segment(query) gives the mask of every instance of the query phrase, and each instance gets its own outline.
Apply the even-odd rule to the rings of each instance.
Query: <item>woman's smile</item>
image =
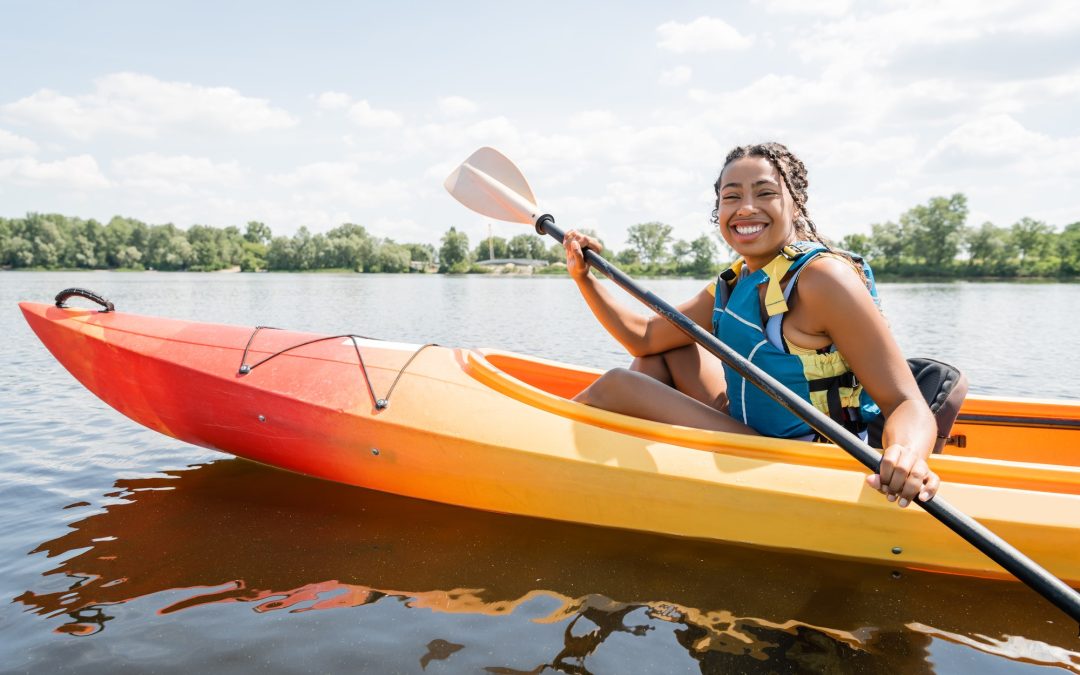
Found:
[[[754,220],[743,220],[731,223],[730,226],[739,237],[751,238],[761,232],[767,227],[768,223],[763,220],[756,219]]]

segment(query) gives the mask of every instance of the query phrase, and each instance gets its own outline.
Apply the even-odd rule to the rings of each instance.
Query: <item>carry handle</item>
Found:
[[[114,304],[100,295],[88,289],[78,288],[66,288],[56,295],[55,300],[56,307],[61,308],[66,308],[65,301],[73,296],[81,297],[101,305],[104,309],[100,311],[104,313],[115,311]]]

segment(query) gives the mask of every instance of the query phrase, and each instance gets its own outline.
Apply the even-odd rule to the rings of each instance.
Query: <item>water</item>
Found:
[[[626,357],[594,322],[566,279],[351,275],[215,275],[95,273],[0,273],[0,335],[4,335],[8,363],[0,372],[0,671],[251,672],[249,671],[673,673],[688,672],[1044,672],[1050,668],[1080,672],[1076,626],[1020,584],[942,576],[825,559],[474,512],[303,478],[182,444],[139,427],[98,401],[71,378],[38,343],[14,305],[19,299],[46,301],[67,285],[94,288],[126,311],[246,325],[263,324],[322,332],[353,332],[410,342],[499,347],[603,368],[625,363]],[[969,373],[974,393],[1080,398],[1080,363],[1073,353],[1080,286],[1052,284],[915,284],[882,286],[887,316],[905,353],[951,361]],[[683,300],[703,287],[699,280],[647,282],[663,298]]]

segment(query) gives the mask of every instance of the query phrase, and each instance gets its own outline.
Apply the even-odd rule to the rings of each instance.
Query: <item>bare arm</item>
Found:
[[[590,274],[582,252],[583,246],[598,252],[601,248],[599,242],[572,230],[565,234],[564,243],[567,253],[567,268],[590,309],[604,328],[634,357],[658,353],[689,344],[693,341],[664,318],[657,316],[642,316],[619,303],[600,281]],[[712,318],[713,296],[703,289],[701,293],[678,306],[679,311],[707,330]]]
[[[888,327],[860,278],[846,262],[830,257],[823,257],[810,263],[800,278],[798,289],[799,302],[803,304],[801,318],[809,319],[803,325],[828,336],[845,358],[873,400],[878,404],[886,418],[883,439],[884,451],[879,473],[868,478],[870,485],[904,508],[917,497],[924,502],[936,493],[940,479],[926,466],[936,438],[936,423]]]

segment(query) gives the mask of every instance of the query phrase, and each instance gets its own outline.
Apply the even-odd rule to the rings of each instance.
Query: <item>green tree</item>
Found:
[[[191,269],[198,271],[211,271],[221,269],[226,266],[221,256],[220,232],[213,227],[195,224],[187,230],[187,238],[192,250],[192,260]]]
[[[64,238],[60,224],[64,220],[62,216],[44,215],[34,214],[32,218],[28,217],[27,235],[32,244],[34,257],[34,266],[53,268],[58,266],[65,246]]]
[[[536,234],[522,233],[511,238],[507,244],[507,256],[512,258],[541,260],[546,258],[546,253],[545,240]]]
[[[125,267],[124,263],[132,263],[131,257],[125,249],[131,245],[141,252],[148,247],[149,239],[149,229],[146,224],[134,219],[119,216],[115,216],[105,225],[103,233],[105,260],[107,266],[112,268]]]
[[[441,246],[439,250],[439,271],[445,273],[462,273],[467,271],[471,262],[470,257],[468,238],[466,234],[458,231],[452,226],[444,235],[441,240]]]
[[[1015,273],[1015,269],[1010,269],[1010,261],[1014,254],[1015,250],[1010,240],[1008,231],[989,222],[985,222],[978,228],[970,228],[965,233],[965,242],[968,255],[968,268],[974,273],[980,275],[1006,276]]]
[[[680,239],[675,241],[672,245],[671,250],[671,259],[678,265],[682,265],[687,258],[692,254],[692,248],[689,242]]]
[[[66,243],[63,257],[65,266],[81,268],[97,268],[106,266],[104,231],[103,225],[92,219],[87,221],[76,222],[69,233],[69,237]]]
[[[946,269],[952,265],[959,251],[964,226],[968,211],[966,196],[957,192],[950,197],[933,197],[924,205],[915,206],[903,214],[900,219],[901,226],[911,244],[911,255],[926,265],[928,272],[936,272]]]
[[[635,265],[641,262],[637,248],[627,248],[618,252],[614,257],[614,262],[620,265]]]
[[[434,262],[436,257],[436,251],[433,245],[429,244],[409,243],[403,245],[409,250],[411,261],[426,264],[430,264]]]
[[[247,272],[253,272],[267,269],[267,256],[268,246],[262,243],[255,243],[245,240],[242,245],[242,250],[239,265],[242,271]]]
[[[1028,217],[1024,217],[1010,227],[1010,237],[1020,256],[1021,274],[1026,274],[1025,267],[1030,264],[1036,264],[1050,253],[1053,249],[1053,228],[1043,222]]]
[[[141,251],[134,246],[128,245],[115,252],[114,255],[119,267],[126,269],[142,269],[141,261],[142,257]]]
[[[904,249],[904,233],[902,227],[896,223],[890,221],[883,223],[879,223],[871,225],[870,246],[870,259],[883,270],[899,271],[902,261]]]
[[[283,271],[298,269],[297,257],[293,239],[285,236],[277,236],[272,239],[267,251],[267,266],[268,270]]]
[[[23,228],[13,227],[11,235],[5,240],[0,248],[0,263],[15,268],[34,266],[34,254],[32,242],[23,235]]]
[[[369,270],[375,272],[398,273],[408,271],[411,259],[408,248],[387,239],[380,243],[375,252],[373,269]]]
[[[507,240],[502,237],[488,237],[481,240],[476,246],[473,252],[473,260],[480,260],[503,259],[509,257]]]
[[[146,253],[143,257],[142,262],[148,268],[160,270],[181,270],[186,269],[192,264],[193,258],[192,248],[184,232],[172,224],[168,223],[150,228]]]
[[[243,238],[248,242],[256,244],[268,245],[272,238],[272,233],[270,228],[262,222],[254,221],[249,221],[246,226]]]
[[[565,262],[566,257],[565,250],[562,244],[555,242],[546,247],[543,259],[550,263]]]
[[[1060,274],[1067,276],[1073,276],[1080,275],[1080,222],[1075,222],[1065,226],[1058,238],[1058,250],[1060,262]]]
[[[672,226],[657,222],[648,222],[634,225],[628,229],[628,242],[635,250],[642,261],[646,263],[662,263],[668,258],[668,248],[671,238]]]
[[[841,241],[840,247],[845,250],[867,258],[869,257],[872,250],[871,240],[868,235],[860,233],[853,233],[843,237]]]
[[[717,246],[712,238],[707,234],[703,234],[690,242],[691,253],[690,272],[696,276],[705,276],[710,275],[715,271],[716,265]]]
[[[377,242],[371,237],[363,226],[351,223],[345,223],[327,232],[324,253],[325,262],[320,266],[327,267],[343,268],[361,271],[367,269],[373,265],[376,246]]]

